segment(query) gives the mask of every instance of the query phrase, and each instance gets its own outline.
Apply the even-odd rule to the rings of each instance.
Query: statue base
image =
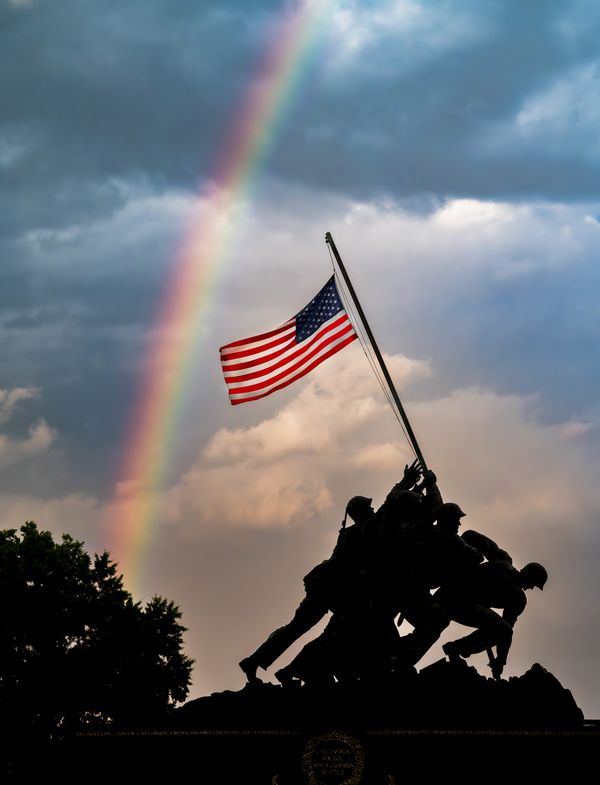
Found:
[[[538,663],[522,676],[499,681],[483,677],[468,665],[441,660],[418,673],[413,671],[386,683],[357,683],[320,689],[256,684],[235,692],[223,692],[188,702],[160,726],[83,733],[51,746],[36,758],[29,753],[16,773],[55,775],[63,782],[77,781],[95,765],[112,781],[185,781],[192,775],[197,782],[231,785],[393,785],[416,775],[421,783],[456,775],[463,781],[479,782],[492,766],[494,775],[523,779],[530,772],[537,782],[542,774],[562,770],[566,757],[574,755],[579,767],[595,761],[600,735],[600,722],[585,721],[570,692]]]
[[[286,730],[253,730],[157,731],[79,737],[65,758],[73,765],[72,775],[79,774],[95,760],[119,782],[165,779],[164,782],[185,781],[192,775],[197,782],[225,785],[396,785],[417,774],[419,782],[445,781],[450,775],[459,775],[461,782],[481,782],[482,772],[492,766],[494,775],[523,778],[529,774],[538,782],[541,775],[563,770],[566,761],[574,754],[579,768],[595,762],[600,736],[600,724],[583,722],[580,728],[566,731],[552,730],[524,730],[370,729],[343,726],[314,732]],[[64,757],[59,771],[65,775]]]

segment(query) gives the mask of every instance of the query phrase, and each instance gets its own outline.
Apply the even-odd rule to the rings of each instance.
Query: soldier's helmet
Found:
[[[548,578],[548,574],[545,568],[540,563],[532,562],[525,565],[521,570],[521,574],[532,586],[537,587],[542,590]]]
[[[419,513],[421,502],[421,496],[417,493],[407,490],[401,490],[394,495],[392,508],[395,514],[398,514],[405,518],[408,518]]]
[[[346,512],[354,521],[356,513],[367,512],[371,509],[372,498],[368,498],[363,496],[355,496],[350,499],[346,508]]]
[[[460,507],[458,504],[451,502],[442,504],[437,513],[438,517],[438,521],[441,519],[447,520],[448,519],[452,519],[464,517],[466,514]]]

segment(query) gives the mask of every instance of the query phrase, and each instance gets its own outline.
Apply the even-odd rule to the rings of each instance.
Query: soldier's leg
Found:
[[[301,602],[290,622],[274,631],[250,656],[242,660],[239,665],[250,681],[256,680],[256,668],[266,669],[297,640],[314,626],[327,614],[328,610],[324,600],[313,593],[308,593]]]
[[[477,627],[476,631],[462,638],[444,645],[443,650],[451,658],[461,657],[466,658],[472,655],[483,651],[492,646],[509,647],[512,639],[512,628],[501,616],[492,609],[474,604],[465,605],[461,608],[457,608],[452,614],[452,619],[466,626]]]
[[[412,593],[402,604],[402,613],[404,617],[414,628],[413,632],[399,638],[399,654],[401,661],[414,666],[438,639],[443,631],[449,625],[450,619],[447,613],[427,590],[423,589]]]
[[[354,647],[357,672],[361,680],[373,686],[382,686],[389,682],[393,672],[405,665],[412,666],[411,657],[412,650],[407,645],[406,650],[401,649],[401,640],[395,623],[393,613],[372,613],[357,630]]]
[[[289,686],[296,680],[300,680],[311,686],[327,686],[334,683],[334,674],[340,663],[340,658],[347,659],[349,653],[352,649],[349,638],[353,629],[347,621],[334,614],[320,636],[306,644],[295,658],[286,666],[275,673],[276,678],[281,682],[282,686]]]

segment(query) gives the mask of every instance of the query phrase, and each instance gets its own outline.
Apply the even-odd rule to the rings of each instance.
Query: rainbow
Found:
[[[173,270],[158,312],[152,341],[141,376],[134,412],[125,440],[126,445],[118,472],[113,501],[109,507],[110,551],[131,591],[138,590],[143,564],[156,516],[162,481],[177,433],[178,418],[188,373],[202,329],[200,315],[206,312],[233,238],[233,230],[226,218],[248,193],[280,127],[281,121],[295,93],[325,14],[337,0],[298,0],[293,8],[284,15],[274,32],[272,46],[265,54],[234,118],[229,134],[217,158],[210,189],[200,194],[195,219],[180,254],[173,260]],[[205,210],[208,198],[211,209]]]

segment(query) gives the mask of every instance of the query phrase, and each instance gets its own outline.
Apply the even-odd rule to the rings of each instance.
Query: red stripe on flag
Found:
[[[225,379],[228,386],[242,382],[260,378],[270,374],[274,371],[287,365],[297,359],[302,358],[277,376],[268,378],[268,382],[275,381],[304,364],[304,362],[317,354],[329,343],[354,330],[345,314],[341,319],[337,320],[325,330],[311,339],[306,345],[300,345],[298,349],[290,355],[270,365],[266,368],[262,368],[256,371],[238,375],[229,375],[225,372]],[[345,321],[347,325],[342,329],[337,331],[332,335],[328,335]],[[327,336],[327,341],[322,339]]]
[[[263,393],[234,400],[230,399],[231,405],[236,405],[265,397],[273,392],[282,389],[301,378],[312,370],[322,362],[339,351],[358,337],[355,332],[340,344],[334,347],[307,367],[301,372],[289,379]],[[232,394],[230,390],[230,396]]]
[[[258,356],[251,360],[241,363],[221,363],[225,379],[235,378],[235,374],[230,376],[232,371],[242,371],[251,368],[257,368],[256,374],[266,374],[287,363],[307,352],[329,332],[339,329],[342,325],[350,323],[345,313],[327,326],[321,326],[313,336],[298,344],[294,341],[285,351],[280,350],[264,355]]]
[[[262,352],[275,347],[285,344],[282,350],[284,350],[295,342],[295,337],[290,339],[289,334],[286,333],[275,340],[267,343],[244,350],[225,354],[221,351],[222,362],[233,360],[239,358],[252,356],[258,352]]]
[[[254,336],[229,343],[220,348],[220,352],[223,353],[223,351],[231,348],[266,339],[279,334],[290,327],[295,318],[287,322],[276,329]]]
[[[227,372],[234,370],[242,370],[264,364],[279,357],[287,351],[291,346],[295,345],[295,340],[291,340],[288,344],[266,356],[257,357],[251,360],[243,362],[237,362],[229,363],[230,356],[222,359],[221,363],[225,377],[227,379]],[[309,344],[305,342],[297,345],[299,347],[298,351],[288,356],[290,360],[315,343],[319,338],[318,331],[310,340]],[[341,324],[345,321],[349,321],[345,311],[336,321],[331,323],[330,327],[335,327]]]

